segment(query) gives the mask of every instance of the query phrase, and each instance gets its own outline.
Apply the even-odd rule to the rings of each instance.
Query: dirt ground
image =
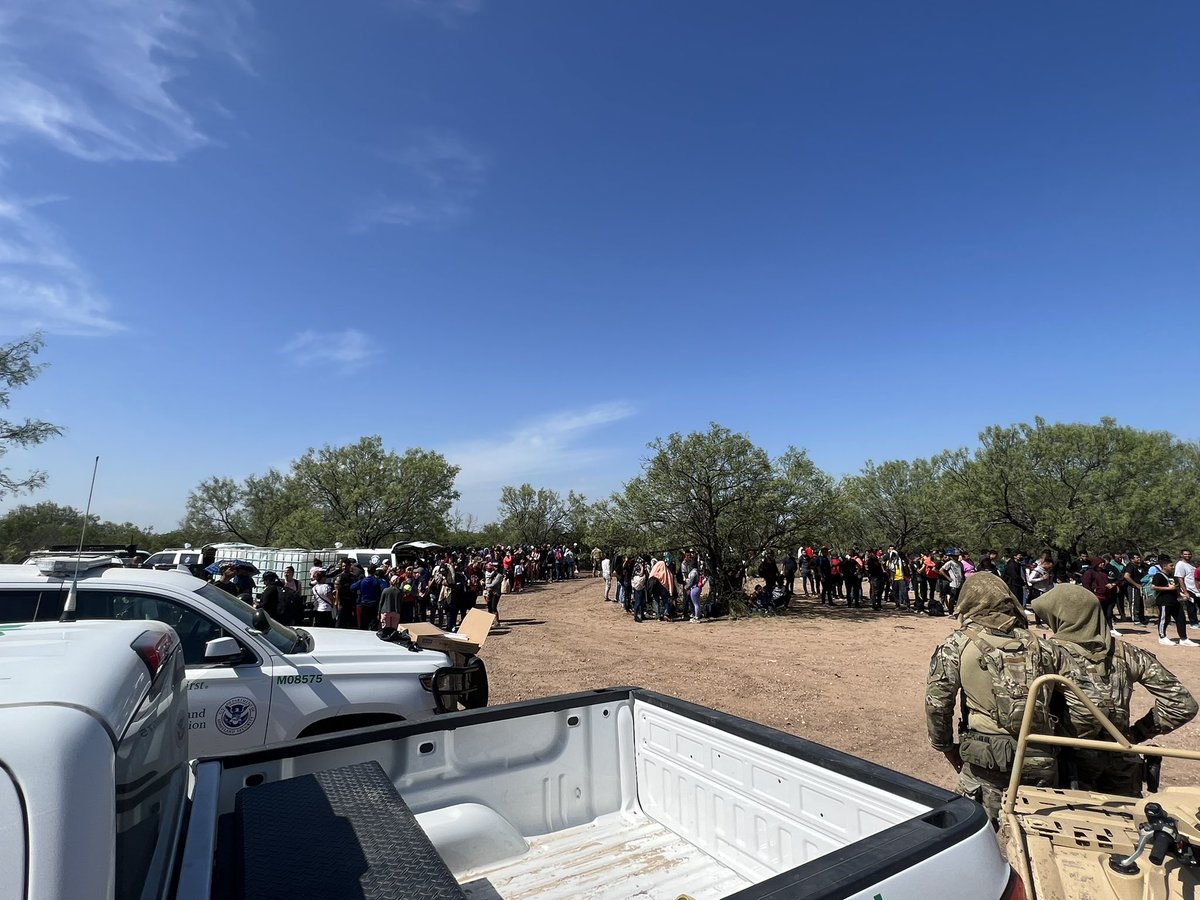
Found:
[[[923,709],[924,685],[932,649],[953,629],[952,620],[885,608],[882,612],[821,606],[814,598],[798,596],[785,616],[691,623],[636,622],[615,603],[604,603],[602,579],[583,576],[568,582],[534,586],[501,599],[501,620],[481,653],[489,668],[492,704],[609,686],[639,686],[715,708],[813,740],[939,785],[952,788],[955,774],[943,757],[928,746]],[[1151,651],[1200,698],[1200,648],[1159,646],[1155,630],[1120,625],[1128,641]],[[1162,785],[1200,784],[1200,764],[1164,760]],[[1200,749],[1200,722],[1195,721],[1159,741],[1165,745]],[[1151,705],[1144,690],[1135,692],[1135,718]]]

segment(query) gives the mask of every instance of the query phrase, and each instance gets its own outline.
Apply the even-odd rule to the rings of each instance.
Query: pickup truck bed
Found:
[[[725,897],[751,885],[750,881],[693,845],[681,841],[674,832],[644,814],[632,811],[604,815],[589,823],[542,836],[527,839],[530,849],[527,855],[460,875],[465,896],[485,900],[520,897],[562,898],[645,897],[671,896],[679,885],[686,884],[695,900]]]
[[[421,896],[451,896],[511,900],[528,897],[782,897],[926,900],[933,887],[955,884],[955,897],[1006,898],[1014,883],[982,809],[965,798],[806,740],[675,699],[631,687],[575,694],[467,712],[197,761],[178,895],[183,900],[312,896],[314,872],[353,881],[351,894],[362,897]],[[366,794],[332,787],[349,769],[372,784]],[[279,799],[302,788],[308,792],[306,801]]]

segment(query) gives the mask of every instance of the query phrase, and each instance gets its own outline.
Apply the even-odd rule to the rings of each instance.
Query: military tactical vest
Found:
[[[1029,687],[1042,672],[1040,644],[1036,636],[1029,632],[1027,639],[996,635],[969,623],[962,629],[979,653],[977,660],[964,660],[965,652],[960,658],[960,672],[963,688],[971,707],[982,712],[991,719],[1000,731],[1014,737],[1019,735],[1023,717],[1029,700]],[[1049,718],[1044,697],[1037,697],[1032,727],[1036,731],[1048,729]]]
[[[1065,647],[1073,665],[1069,676],[1086,696],[1122,731],[1129,726],[1129,714],[1127,700],[1130,693],[1128,665],[1125,660],[1123,645],[1117,640],[1107,662],[1107,674],[1102,674],[1097,664]],[[1082,719],[1086,717],[1087,721],[1094,722],[1094,718],[1083,707],[1073,693],[1066,693],[1066,699],[1069,707]]]

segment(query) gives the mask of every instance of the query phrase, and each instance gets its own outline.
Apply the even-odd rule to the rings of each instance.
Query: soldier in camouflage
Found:
[[[1014,761],[1017,738],[1033,679],[1045,673],[1065,674],[1071,664],[1064,650],[1046,641],[1040,641],[1029,631],[1023,610],[1005,583],[994,574],[977,572],[965,581],[955,611],[961,625],[934,651],[930,662],[925,705],[929,738],[933,748],[943,753],[959,774],[957,791],[982,803],[995,825]],[[1043,786],[1057,784],[1057,759],[1051,748],[1028,746],[1022,773],[1022,783]],[[1050,731],[1051,723],[1046,696],[1035,698],[1034,730]],[[954,739],[954,716],[961,709],[958,743]]]
[[[1113,638],[1094,595],[1083,587],[1062,583],[1034,601],[1035,612],[1055,631],[1053,641],[1067,653],[1072,667],[1067,675],[1131,742],[1139,743],[1181,727],[1197,715],[1197,703],[1189,691],[1152,653]],[[1143,760],[1139,755],[1072,748],[1069,752],[1072,772],[1063,772],[1062,786],[1135,797],[1142,796]],[[1103,740],[1109,737],[1098,722],[1074,693],[1065,690],[1066,710],[1060,729],[1069,736]],[[1154,698],[1154,707],[1137,721],[1130,725],[1130,701],[1135,684],[1141,684]]]

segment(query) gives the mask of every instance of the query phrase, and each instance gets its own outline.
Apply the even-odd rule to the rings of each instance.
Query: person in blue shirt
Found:
[[[384,581],[376,576],[374,567],[368,567],[366,576],[351,585],[351,590],[357,591],[357,610],[358,628],[362,630],[376,630],[378,626],[378,614],[380,597],[386,585]]]

